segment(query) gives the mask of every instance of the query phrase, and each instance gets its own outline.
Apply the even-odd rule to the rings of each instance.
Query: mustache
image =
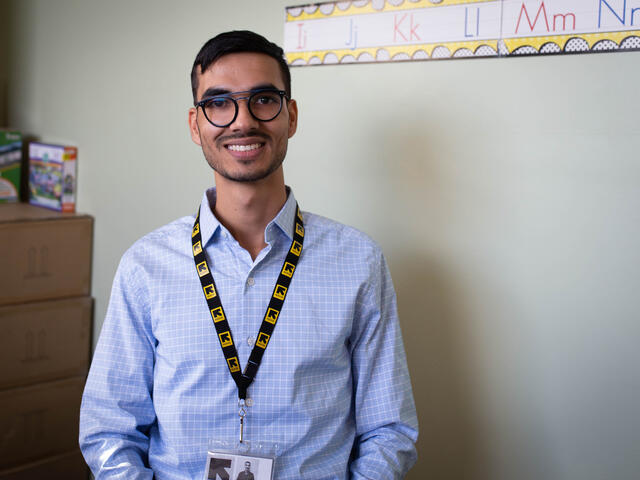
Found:
[[[250,130],[246,132],[237,132],[232,134],[219,137],[216,141],[217,145],[221,145],[226,142],[232,140],[244,139],[250,137],[254,137],[252,138],[259,137],[267,140],[271,138],[266,134],[257,130]]]

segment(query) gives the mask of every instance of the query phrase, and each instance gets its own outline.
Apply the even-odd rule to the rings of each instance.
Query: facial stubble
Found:
[[[224,178],[231,181],[243,183],[256,182],[268,177],[282,165],[287,151],[287,142],[285,142],[284,148],[280,151],[276,151],[272,162],[264,169],[259,171],[242,173],[235,174],[225,169],[223,163],[220,159],[225,153],[226,147],[222,144],[229,140],[250,137],[261,137],[267,140],[271,138],[261,132],[251,131],[246,134],[238,134],[221,137],[215,140],[213,146],[204,140],[201,132],[199,131],[200,140],[205,158],[210,167],[218,174]],[[247,160],[235,159],[235,161],[241,164],[248,164],[256,160]]]

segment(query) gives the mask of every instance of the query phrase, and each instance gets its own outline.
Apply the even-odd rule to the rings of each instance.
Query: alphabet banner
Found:
[[[327,2],[286,8],[284,47],[288,63],[293,66],[345,63],[397,61],[525,55],[640,50],[640,0],[355,0]]]

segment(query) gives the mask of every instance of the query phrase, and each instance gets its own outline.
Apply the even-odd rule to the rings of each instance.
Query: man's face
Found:
[[[249,463],[251,462],[245,462],[245,471],[248,472],[250,471],[251,464]]]
[[[264,179],[280,168],[286,154],[288,139],[294,135],[297,125],[297,107],[295,101],[283,99],[282,111],[274,120],[267,122],[258,121],[249,113],[246,100],[238,100],[239,108],[237,118],[230,126],[219,128],[208,122],[200,108],[191,108],[189,112],[189,123],[192,140],[202,147],[206,160],[218,175],[232,181],[241,182],[254,182]],[[198,101],[216,94],[248,91],[260,88],[276,88],[284,91],[284,81],[277,61],[265,54],[248,52],[223,55],[199,76],[197,96]]]

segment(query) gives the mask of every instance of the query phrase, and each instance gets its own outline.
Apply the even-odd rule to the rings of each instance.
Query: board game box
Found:
[[[34,142],[29,144],[29,203],[64,212],[75,212],[76,184],[77,148],[68,146],[52,145]]]
[[[22,137],[19,132],[8,130],[0,130],[0,203],[15,202],[19,200],[22,156]]]

